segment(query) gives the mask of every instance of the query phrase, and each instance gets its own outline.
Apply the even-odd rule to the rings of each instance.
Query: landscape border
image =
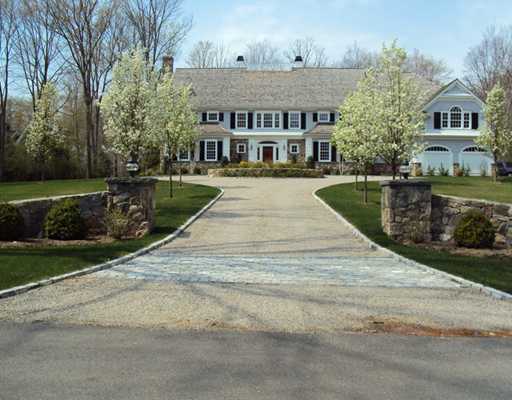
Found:
[[[18,286],[0,291],[0,299],[14,296],[41,287],[50,285],[64,280],[89,274],[114,267],[140,256],[148,253],[174,240],[204,213],[216,203],[224,194],[224,190],[220,187],[214,187],[221,191],[219,194],[177,229],[169,235],[162,239],[132,253],[126,255],[94,266],[34,282]]]

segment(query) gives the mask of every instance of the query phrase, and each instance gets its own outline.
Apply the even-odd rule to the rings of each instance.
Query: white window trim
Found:
[[[317,114],[318,116],[317,121],[320,123],[330,122],[330,112],[328,111],[318,111]],[[321,114],[327,114],[327,119],[326,121],[322,121],[320,117]]]
[[[217,111],[207,111],[207,122],[219,122],[219,112]],[[216,114],[216,119],[210,119],[210,114]]]
[[[181,155],[181,151],[178,151],[178,155],[177,160],[181,162],[184,161],[188,162],[189,161],[190,161],[191,152],[189,149],[187,152],[187,156],[186,158],[182,158]]]
[[[247,152],[247,148],[246,143],[237,143],[237,154],[245,154]],[[240,147],[243,147],[243,151],[240,150]]]
[[[300,152],[300,145],[297,143],[293,143],[291,144],[290,145],[290,154],[299,154]],[[292,150],[295,148],[296,148],[296,151]]]
[[[322,141],[318,141],[318,162],[322,162],[324,163],[331,162],[331,145],[330,141],[326,140],[320,140]],[[321,157],[321,144],[323,143],[327,143],[328,145],[329,150],[328,155],[328,159],[326,160],[322,160]]]
[[[263,110],[259,110],[254,112],[254,128],[258,130],[279,129],[281,129],[282,125],[282,111]],[[273,115],[272,116],[272,126],[271,128],[267,127],[264,127],[264,115],[265,113]],[[257,120],[258,122],[258,114],[262,115],[261,116],[261,127],[258,127]],[[277,127],[275,126],[276,118],[276,114],[279,114],[279,124]]]
[[[441,111],[441,129],[446,130],[472,130],[472,111],[465,111],[462,106],[457,105],[453,105],[447,110],[445,110]],[[461,126],[455,128],[451,127],[451,111],[454,107],[458,107],[461,111]],[[469,114],[469,127],[464,127],[464,118],[465,114]],[[447,121],[448,126],[447,127],[443,127],[443,114],[447,114],[448,118]]]
[[[288,128],[291,129],[301,129],[301,112],[299,111],[289,111],[288,124]],[[291,115],[294,114],[298,114],[298,126],[296,127],[292,127],[291,124]]]
[[[235,128],[238,129],[248,129],[248,112],[246,111],[236,111],[235,120]],[[245,126],[243,127],[239,127],[238,124],[238,116],[242,114],[246,115],[245,116]]]
[[[206,140],[205,141],[205,152],[204,150],[205,161],[211,162],[212,161],[217,161],[218,159],[218,147],[217,142],[219,141],[212,139],[208,139]],[[209,159],[208,156],[208,150],[207,152],[208,147],[208,143],[214,143],[215,147],[215,158],[213,159]]]

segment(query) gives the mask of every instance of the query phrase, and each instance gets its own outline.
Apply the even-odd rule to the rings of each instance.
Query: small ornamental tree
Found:
[[[124,54],[118,63],[113,68],[111,84],[101,103],[101,109],[104,120],[104,132],[107,146],[114,153],[127,160],[138,162],[143,155],[144,151],[150,148],[154,143],[151,127],[151,120],[152,114],[151,107],[155,95],[156,79],[153,69],[145,60],[143,50],[139,48],[131,52]]]
[[[195,141],[197,137],[197,118],[189,103],[190,93],[190,87],[184,87],[178,90],[174,85],[173,78],[170,71],[166,71],[158,85],[153,108],[153,130],[157,143],[164,148],[165,155],[169,162],[169,196],[173,198],[172,163],[173,159],[177,157],[181,149],[189,149]]]
[[[487,96],[487,100],[484,112],[486,123],[485,127],[475,142],[485,148],[489,149],[493,155],[494,163],[492,174],[492,178],[496,183],[497,175],[497,163],[501,157],[506,156],[511,151],[512,137],[512,132],[509,127],[507,121],[508,117],[506,111],[506,101],[505,92],[502,86],[498,83],[492,89]]]
[[[332,142],[344,158],[353,162],[358,171],[364,175],[364,183],[363,200],[365,204],[368,201],[367,192],[367,176],[378,154],[379,135],[382,129],[382,122],[375,113],[369,112],[369,110],[382,107],[380,103],[381,99],[376,91],[376,77],[374,71],[369,70],[364,78],[358,85],[358,89],[347,97],[340,109],[340,114],[342,117],[336,124],[333,134]]]
[[[55,87],[50,83],[46,83],[42,88],[40,97],[37,101],[35,111],[31,121],[26,131],[26,138],[25,142],[26,150],[33,159],[40,164],[41,180],[44,180],[47,164],[56,149],[64,143],[64,137],[59,126],[57,119],[57,92]]]
[[[394,180],[396,176],[396,170],[404,161],[408,160],[421,150],[420,140],[424,125],[424,115],[422,109],[426,96],[426,91],[421,89],[417,82],[417,77],[406,73],[407,57],[405,50],[397,46],[395,40],[389,48],[384,45],[380,58],[375,82],[380,99],[378,103],[378,108],[367,110],[371,113],[375,113],[381,121],[383,125],[379,135],[379,156],[392,168]]]

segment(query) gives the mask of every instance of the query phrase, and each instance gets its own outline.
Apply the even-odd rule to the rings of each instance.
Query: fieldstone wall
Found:
[[[381,202],[381,219],[384,232],[393,239],[399,241],[429,242],[431,239],[431,204],[432,196],[430,183],[421,181],[394,180],[396,181],[385,181],[380,183],[382,189]]]
[[[471,209],[477,209],[483,212],[491,221],[497,230],[498,234],[502,235],[509,246],[512,246],[512,204],[501,203],[468,199],[448,196],[432,195],[432,207],[431,224],[433,240],[443,241],[444,242],[452,240],[456,226],[460,218],[463,214]]]
[[[155,210],[156,202],[155,195],[157,179],[151,178],[107,178],[106,182],[108,186],[107,199],[107,209],[118,208],[129,217],[130,221],[128,232],[128,236],[140,237],[153,230],[155,223]]]
[[[107,199],[107,192],[97,192],[95,193],[52,197],[46,198],[15,201],[9,202],[18,208],[24,220],[24,232],[23,237],[30,238],[42,238],[44,235],[44,224],[45,218],[49,210],[57,203],[65,199],[72,199],[78,201],[80,208],[81,214],[85,221],[90,233],[97,234],[105,233],[104,218],[105,210]]]

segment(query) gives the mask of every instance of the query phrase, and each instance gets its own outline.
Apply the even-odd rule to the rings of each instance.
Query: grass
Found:
[[[457,255],[441,250],[423,249],[412,246],[408,246],[397,243],[392,240],[382,231],[380,213],[380,185],[376,182],[369,182],[369,201],[366,206],[361,202],[362,192],[355,192],[353,184],[339,184],[319,190],[318,195],[372,240],[380,245],[408,258],[437,269],[507,292],[512,294],[512,258],[496,256],[483,258],[479,257]],[[462,178],[443,178],[439,180],[441,188],[436,183],[439,177],[433,178],[434,190],[438,193],[443,193],[461,196],[470,193],[479,193],[475,190],[463,190],[463,194],[449,187],[451,179],[455,181]],[[486,193],[488,199],[501,198],[501,194],[493,193]],[[479,178],[467,178],[478,180],[475,186],[483,190],[483,186]],[[487,190],[491,192],[492,185]]]
[[[512,178],[502,178],[495,185],[489,177],[456,177],[434,176],[435,177],[424,177],[432,182],[433,193],[476,199],[482,199],[499,202],[512,203]]]
[[[215,188],[200,185],[184,184],[183,188],[175,187],[175,197],[171,199],[168,196],[168,184],[160,181],[157,185],[156,201],[157,205],[156,216],[156,228],[151,234],[139,239],[119,241],[108,244],[97,244],[78,246],[27,248],[0,248],[0,290],[57,275],[77,270],[128,254],[146,246],[165,237],[174,231],[218,194],[219,190]],[[44,193],[49,193],[46,189]]]
[[[87,193],[106,190],[106,184],[103,178],[98,179],[80,180],[54,180],[41,182],[37,181],[27,182],[16,182],[0,183],[0,201],[8,201],[64,195]]]

